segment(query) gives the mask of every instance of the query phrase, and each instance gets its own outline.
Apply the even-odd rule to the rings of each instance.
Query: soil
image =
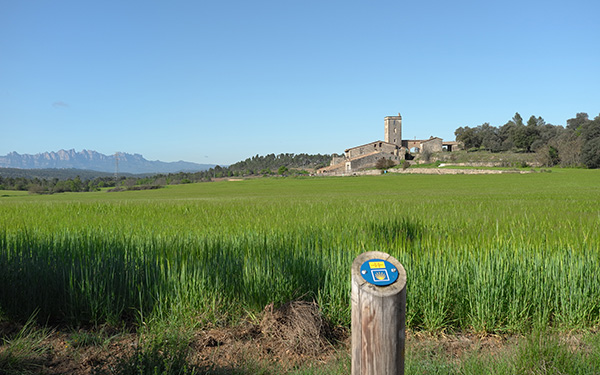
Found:
[[[245,323],[237,327],[207,329],[196,332],[190,344],[190,354],[188,363],[199,368],[222,369],[244,368],[249,362],[276,366],[281,369],[297,368],[307,363],[318,364],[326,364],[332,361],[338,361],[341,354],[350,356],[350,333],[339,328],[337,341],[330,343],[323,342],[317,346],[320,350],[298,350],[294,340],[285,343],[262,331],[260,325]],[[107,343],[74,347],[72,343],[72,332],[54,331],[44,343],[49,349],[44,357],[40,360],[37,373],[47,375],[69,374],[80,375],[96,374],[100,371],[110,371],[119,360],[132,354],[138,345],[138,335],[134,333],[117,333]],[[421,333],[415,333],[407,332],[406,344],[432,356],[441,354],[458,359],[467,352],[479,352],[500,351],[514,343],[516,336],[481,336],[470,334],[440,335]],[[307,341],[315,344],[312,339]]]
[[[323,320],[315,303],[295,301],[276,308],[271,304],[264,308],[260,322],[243,322],[234,327],[206,328],[195,332],[189,346],[188,365],[203,369],[218,369],[226,373],[228,369],[246,368],[249,363],[281,370],[304,367],[308,364],[328,364],[350,356],[350,336],[348,330],[338,327],[331,327]],[[109,373],[119,361],[130,357],[139,346],[139,335],[133,331],[130,332],[106,326],[86,329],[54,329],[43,342],[44,352],[32,360],[35,364],[33,372],[46,375],[69,374],[82,375],[102,373]],[[406,336],[406,345],[409,352],[414,350],[433,356],[441,355],[458,361],[467,353],[499,353],[514,347],[521,337],[504,335],[480,335],[465,333],[444,334],[438,333],[413,332],[409,330]],[[0,339],[11,340],[23,327],[15,323],[1,322],[0,327]],[[569,335],[567,342],[575,349],[581,345],[576,335]],[[0,374],[3,374],[1,355],[6,346],[0,346]]]

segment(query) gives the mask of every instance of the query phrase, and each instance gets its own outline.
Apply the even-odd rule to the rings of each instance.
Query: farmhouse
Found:
[[[413,153],[430,152],[430,153],[446,151],[450,152],[455,151],[460,149],[460,144],[455,141],[444,141],[440,138],[431,136],[429,139],[423,140],[402,140],[402,146],[406,148],[408,153]]]
[[[342,157],[333,157],[329,166],[319,169],[316,173],[327,174],[339,174],[350,173],[358,170],[375,167],[378,160],[382,159],[387,159],[397,164],[406,158],[406,154],[410,155],[411,151],[416,153],[425,152],[433,153],[436,152],[456,150],[459,145],[455,142],[444,142],[440,137],[431,137],[425,140],[402,140],[402,117],[399,112],[398,116],[388,116],[384,118],[384,141],[379,140],[362,145],[346,149]]]

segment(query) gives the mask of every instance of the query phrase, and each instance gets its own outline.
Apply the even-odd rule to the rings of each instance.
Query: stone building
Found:
[[[345,174],[362,169],[375,168],[377,161],[383,158],[391,160],[398,165],[411,151],[417,153],[425,152],[430,153],[435,153],[444,151],[452,151],[460,148],[459,144],[455,142],[444,142],[440,137],[431,137],[425,140],[402,140],[402,118],[399,112],[398,116],[388,116],[384,118],[384,141],[379,140],[359,146],[346,149],[342,157],[334,157],[331,162],[330,166],[318,170],[317,173]]]
[[[461,142],[453,141],[446,141],[442,143],[442,147],[443,151],[451,152],[456,151],[462,150],[463,149],[463,145]]]
[[[409,152],[413,152],[417,153],[426,152],[432,153],[437,152],[443,152],[443,141],[441,138],[432,136],[428,139],[424,140],[404,140],[403,145],[407,150]]]
[[[383,158],[392,160],[397,164],[403,160],[405,156],[406,150],[402,145],[402,118],[400,114],[397,116],[388,116],[384,118],[384,141],[379,140],[345,150],[343,157],[334,157],[331,162],[330,166],[318,170],[318,173],[349,173],[356,170],[374,167],[377,161]]]
[[[444,141],[440,138],[431,136],[429,139],[423,140],[402,140],[402,146],[406,148],[408,153],[419,153],[426,152],[433,153],[445,151],[451,152],[453,151],[457,151],[462,149],[462,144],[458,142],[454,141]]]

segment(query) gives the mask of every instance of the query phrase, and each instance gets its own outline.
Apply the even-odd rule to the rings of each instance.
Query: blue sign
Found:
[[[378,286],[387,286],[395,282],[398,278],[398,271],[394,265],[386,260],[378,259],[371,259],[361,264],[360,270],[362,277],[369,283]]]

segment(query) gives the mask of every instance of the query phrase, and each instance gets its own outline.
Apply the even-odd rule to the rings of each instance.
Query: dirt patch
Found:
[[[265,309],[263,314],[263,318],[260,324],[260,329],[264,340],[270,344],[273,351],[282,351],[299,355],[316,355],[326,347],[330,345],[331,335],[332,330],[322,317],[318,306],[315,302],[295,301],[283,305],[279,308],[275,309],[273,304],[268,305]]]
[[[63,374],[85,375],[94,374],[101,370],[106,370],[119,359],[132,353],[137,345],[138,338],[136,334],[126,333],[118,335],[109,339],[105,343],[90,345],[74,345],[71,338],[73,334],[57,332],[53,335],[49,341],[51,356],[41,369],[40,374],[54,375]]]
[[[296,301],[277,307],[269,304],[257,320],[242,322],[234,327],[214,327],[196,331],[189,343],[186,362],[190,367],[225,373],[235,370],[253,368],[259,369],[264,368],[275,369],[270,373],[284,373],[292,369],[305,368],[309,366],[334,364],[341,359],[349,363],[350,343],[350,332],[341,328],[331,327],[321,315],[316,303]],[[37,358],[35,373],[49,375],[67,374],[82,375],[110,373],[119,361],[127,360],[139,352],[139,334],[108,327],[80,329],[54,329],[43,344],[47,349],[42,358]],[[408,331],[406,337],[407,354],[416,353],[434,357],[449,358],[458,364],[464,357],[473,353],[486,355],[490,353],[501,355],[514,349],[524,337],[516,335],[482,335],[458,332],[450,334]],[[572,351],[588,350],[578,334],[573,333],[560,337]],[[17,324],[3,322],[0,326],[0,337],[8,340],[16,334],[21,326]],[[0,353],[5,348],[0,341]],[[0,374],[4,372],[0,360]]]
[[[199,332],[193,340],[193,364],[203,367],[215,366],[219,368],[234,368],[249,363],[278,364],[278,369],[289,369],[301,366],[309,361],[313,363],[326,363],[336,358],[337,351],[347,349],[347,344],[343,341],[348,336],[342,328],[333,328],[323,319],[317,304],[313,302],[294,301],[277,308],[272,304],[265,307],[261,320],[257,324],[246,322],[237,327],[215,329]]]
[[[447,356],[458,360],[468,353],[500,352],[516,344],[521,337],[516,335],[502,335],[462,333],[446,334],[441,333],[417,332],[408,331],[406,337],[406,344],[409,350],[424,352],[429,352],[433,354]]]
[[[271,304],[266,307],[258,320],[242,322],[234,327],[208,328],[195,332],[188,345],[188,351],[186,362],[191,368],[214,370],[225,372],[235,369],[246,369],[253,366],[257,368],[274,368],[276,372],[299,368],[308,364],[325,364],[339,357],[338,352],[347,350],[347,343],[335,341],[347,337],[342,329],[332,329],[322,316],[315,302],[294,301],[277,308]],[[36,358],[36,365],[33,373],[49,375],[68,374],[81,375],[114,373],[115,368],[144,351],[139,334],[108,327],[84,328],[76,330],[66,327],[52,329],[43,343],[45,353],[43,358]],[[8,340],[19,332],[23,325],[3,322],[0,326],[0,336]],[[0,374],[3,374],[2,363],[0,359]],[[7,346],[0,345],[0,353]]]

